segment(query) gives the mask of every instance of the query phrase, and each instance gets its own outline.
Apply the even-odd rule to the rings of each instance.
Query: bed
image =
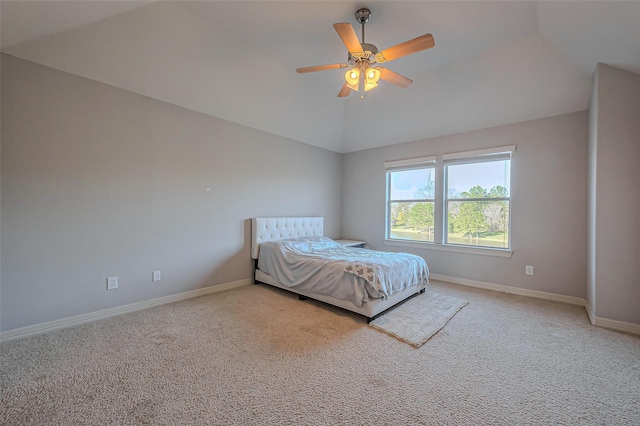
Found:
[[[323,235],[323,217],[270,217],[272,218],[252,218],[251,255],[255,262],[255,284],[266,284],[298,294],[301,300],[309,298],[330,304],[365,316],[368,322],[395,305],[418,293],[423,293],[428,283],[428,267],[421,257],[405,253],[388,253],[361,248],[345,247]]]

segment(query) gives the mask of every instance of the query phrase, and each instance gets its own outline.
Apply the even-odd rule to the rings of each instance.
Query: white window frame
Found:
[[[448,171],[447,167],[453,165],[459,165],[497,161],[512,160],[512,154],[515,150],[515,145],[505,146],[478,150],[446,154],[443,155],[443,173],[444,177],[443,206],[443,234],[442,239],[444,245],[451,246],[495,250],[511,251],[512,244],[511,240],[512,236],[511,229],[511,182],[509,182],[509,196],[498,198],[481,198],[467,199],[449,198],[448,191],[449,187],[448,182]],[[452,243],[448,242],[448,222],[449,218],[448,211],[449,201],[459,200],[464,202],[479,201],[489,202],[496,201],[508,201],[509,206],[508,227],[507,231],[508,235],[508,247],[504,248],[500,247],[480,246]],[[509,179],[512,173],[509,170]],[[511,169],[511,162],[509,166]]]
[[[429,156],[410,159],[387,161],[384,163],[386,172],[386,204],[385,227],[385,241],[417,242],[424,244],[434,244],[430,241],[424,241],[390,238],[391,229],[390,225],[391,215],[391,204],[397,202],[432,202],[434,206],[434,214],[436,207],[436,202],[435,195],[433,199],[414,199],[390,200],[390,181],[392,172],[418,170],[429,169],[433,169],[435,174],[436,156]],[[436,226],[434,222],[434,231]]]

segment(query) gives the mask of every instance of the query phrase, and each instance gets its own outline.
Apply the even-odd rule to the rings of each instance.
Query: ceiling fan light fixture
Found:
[[[367,82],[377,83],[377,82],[380,78],[381,74],[380,71],[375,68],[367,68],[365,74]]]
[[[360,70],[356,68],[352,68],[345,73],[345,80],[348,85],[357,87],[359,82],[360,72]]]
[[[365,82],[364,89],[365,92],[370,90],[378,86],[378,84],[376,83]]]
[[[381,76],[380,71],[374,68],[368,67],[365,71],[364,91],[370,90],[378,86],[377,82],[378,82]]]

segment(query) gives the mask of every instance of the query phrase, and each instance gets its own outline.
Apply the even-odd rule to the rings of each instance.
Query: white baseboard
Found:
[[[555,301],[581,306],[586,306],[587,302],[586,299],[533,290],[491,283],[480,281],[435,274],[429,274],[430,279],[479,288],[501,292]]]
[[[598,317],[593,314],[593,310],[591,306],[587,303],[585,306],[589,319],[592,325],[613,330],[627,333],[631,334],[640,335],[640,324],[629,323],[605,318]]]
[[[591,306],[587,301],[585,304],[585,309],[587,313],[589,320],[592,325],[595,325],[595,316],[593,315],[593,311]]]
[[[586,299],[533,290],[525,289],[480,281],[435,274],[430,274],[429,278],[433,280],[496,291],[560,302],[576,305],[584,307],[592,325],[617,331],[633,334],[640,335],[640,324],[629,323],[610,319],[596,317],[593,313],[591,307]]]
[[[613,330],[627,333],[631,334],[640,335],[640,324],[629,323],[610,319],[593,316],[593,318],[590,314],[590,318],[592,325]]]
[[[240,287],[254,283],[252,279],[245,279],[216,285],[172,295],[112,308],[52,321],[0,332],[0,343],[7,341],[16,340],[52,331],[79,325],[125,314],[149,308],[196,297]]]

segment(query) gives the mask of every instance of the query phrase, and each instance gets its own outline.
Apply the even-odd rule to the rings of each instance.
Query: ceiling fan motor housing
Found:
[[[370,52],[375,55],[377,52],[378,54],[378,49],[375,45],[368,43],[361,43],[361,45],[364,51],[366,52]]]

